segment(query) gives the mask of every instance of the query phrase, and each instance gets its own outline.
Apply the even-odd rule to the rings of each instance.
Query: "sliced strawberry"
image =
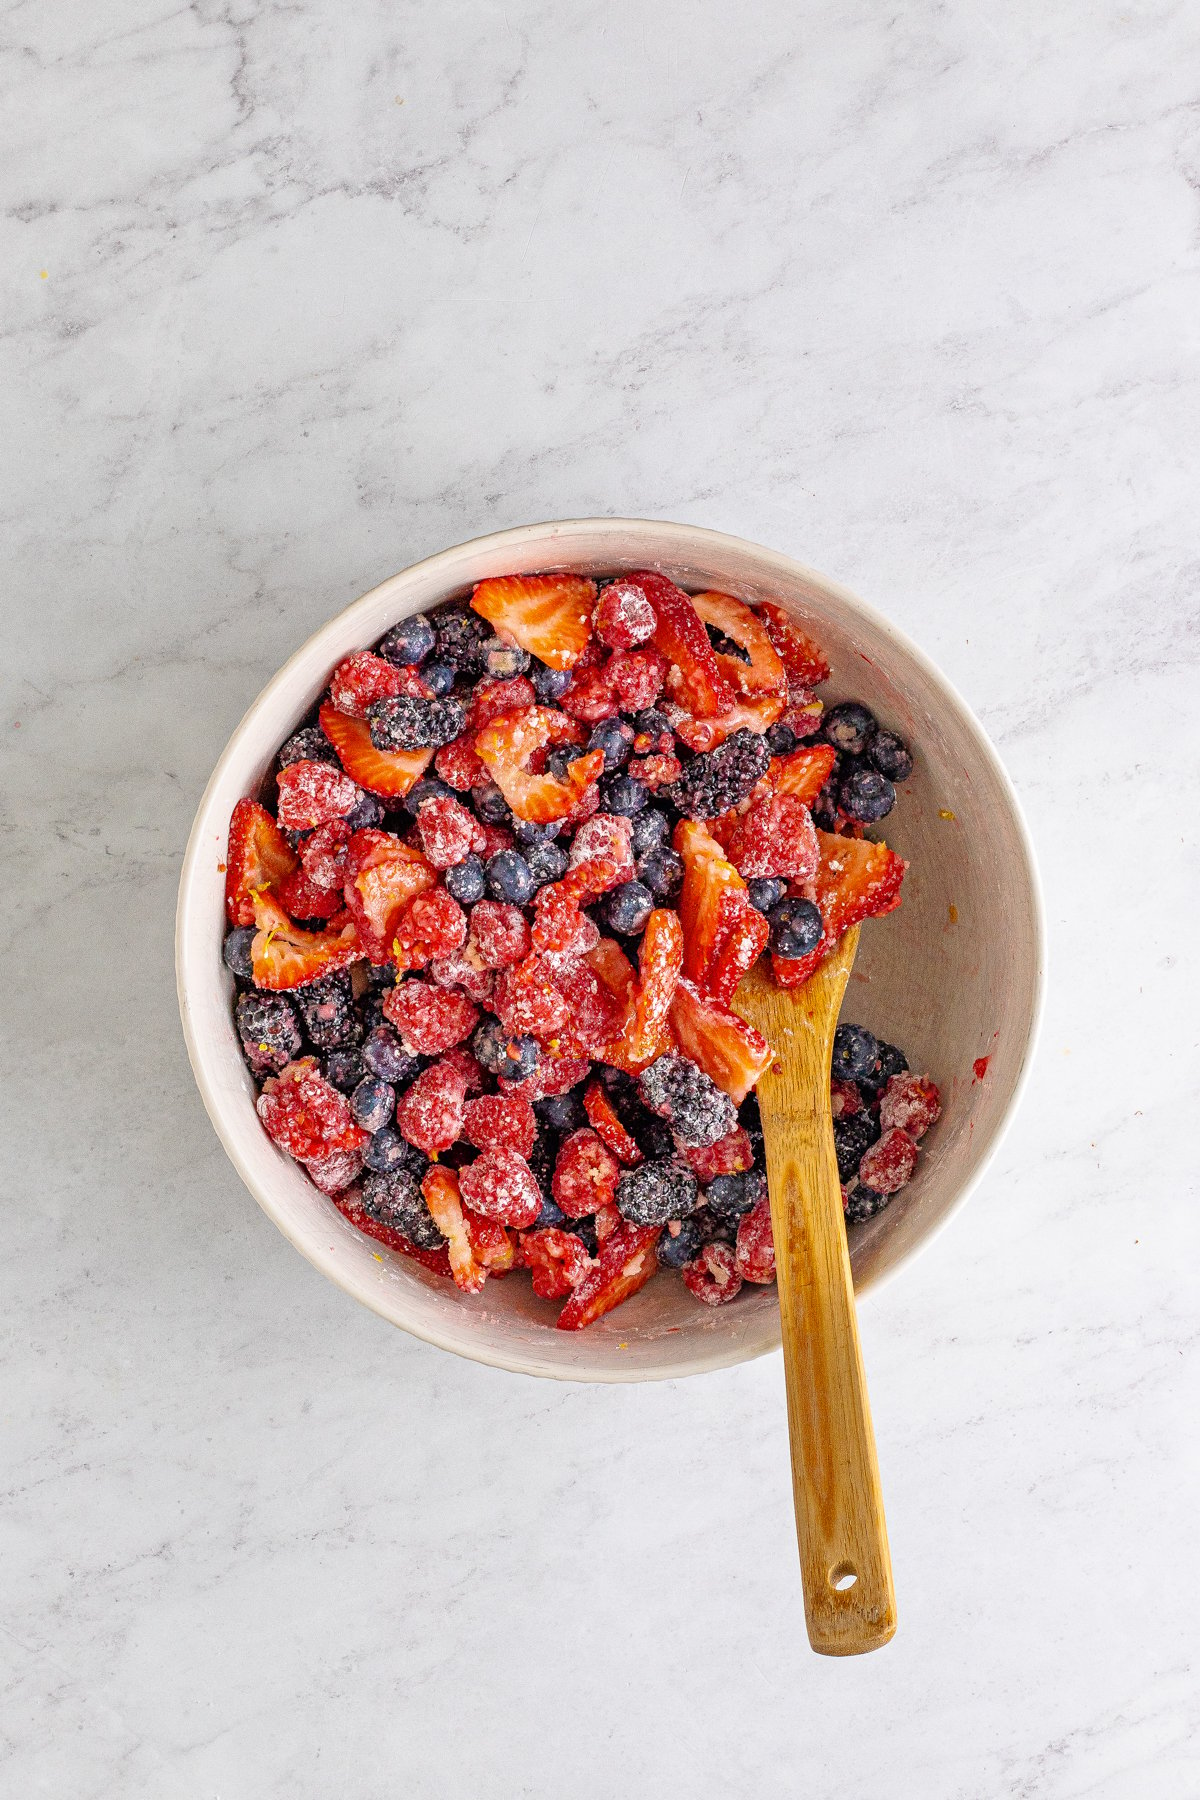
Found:
[[[657,571],[637,571],[623,578],[625,583],[641,592],[654,610],[656,624],[653,642],[677,676],[679,702],[699,717],[719,714],[735,704],[736,693],[719,668],[704,625],[690,597]]]
[[[360,1232],[385,1246],[417,1262],[433,1274],[451,1279],[451,1270],[446,1246],[428,1250],[418,1247],[396,1230],[374,1219],[362,1209],[360,1190],[353,1188],[348,1191],[332,1197],[334,1205]]]
[[[718,669],[736,692],[746,696],[783,692],[787,681],[784,665],[772,642],[764,625],[748,606],[728,594],[708,591],[692,596],[692,602],[704,625],[713,627],[745,651],[745,658],[726,653],[715,652]]]
[[[594,582],[574,574],[546,574],[486,579],[475,586],[471,603],[474,610],[527,651],[555,670],[573,667],[591,636],[591,619],[597,593]]]
[[[225,898],[227,914],[231,925],[246,926],[254,922],[254,893],[275,887],[297,868],[297,859],[275,821],[263,806],[255,800],[244,798],[236,802],[230,821],[226,862]]]
[[[780,718],[786,702],[781,694],[764,694],[749,700],[738,701],[714,717],[682,719],[677,727],[678,736],[687,747],[698,752],[706,752],[715,748],[736,731],[746,729],[762,734]]]
[[[282,908],[268,894],[259,892],[254,903],[254,922],[258,928],[251,947],[254,986],[273,991],[287,990],[307,984],[320,976],[345,967],[362,958],[364,953],[354,921],[324,932],[308,932],[294,926]]]
[[[775,1057],[773,1050],[763,1035],[722,1004],[703,994],[686,978],[679,982],[672,1005],[671,1023],[681,1053],[695,1061],[723,1091],[740,1104]]]
[[[830,671],[828,662],[817,645],[780,605],[767,601],[759,604],[758,614],[785,668],[790,690],[811,689],[827,679]]]
[[[644,1159],[637,1144],[621,1122],[606,1091],[599,1081],[591,1081],[586,1087],[583,1099],[585,1110],[591,1126],[621,1164],[632,1167]]]
[[[516,1246],[512,1236],[500,1221],[482,1216],[464,1205],[463,1210],[465,1224],[475,1257],[491,1275],[499,1277],[508,1273],[514,1266],[516,1258]]]
[[[556,1053],[585,1056],[601,1056],[619,1028],[621,1017],[620,1009],[587,960],[578,960],[565,963],[555,971],[554,983],[565,1005],[566,1017],[552,1039]]]
[[[625,1223],[613,1232],[602,1247],[597,1265],[576,1288],[560,1314],[556,1327],[562,1330],[579,1330],[594,1322],[640,1290],[656,1271],[655,1247],[661,1228],[652,1226],[640,1227]]]
[[[446,1239],[451,1274],[456,1286],[467,1293],[479,1293],[487,1277],[487,1269],[477,1260],[463,1214],[458,1179],[453,1170],[440,1165],[432,1165],[422,1180],[422,1193],[431,1216]]]
[[[568,765],[564,781],[546,773],[536,775],[528,772],[533,755],[553,742],[570,741],[575,732],[566,716],[554,709],[532,706],[493,721],[481,730],[475,741],[476,752],[515,813],[524,820],[543,823],[564,818],[576,807],[587,789],[597,783],[605,765],[602,749],[589,752]]]
[[[356,922],[365,953],[375,964],[385,964],[390,958],[402,911],[413,897],[433,887],[437,877],[421,853],[392,834],[375,830],[355,832],[348,845],[344,893],[347,906]]]
[[[712,1145],[703,1147],[683,1146],[683,1154],[700,1181],[705,1186],[718,1176],[745,1172],[753,1166],[753,1152],[749,1136],[743,1127],[737,1126],[732,1132]]]
[[[384,797],[403,797],[425,771],[433,757],[433,749],[393,752],[378,750],[371,741],[369,726],[365,720],[353,718],[326,703],[320,708],[319,723],[323,732],[333,746],[345,771],[361,787]]]
[[[669,909],[655,909],[649,916],[639,948],[638,979],[632,991],[628,1012],[619,1030],[602,1054],[604,1061],[631,1074],[638,1073],[669,1048],[671,1007],[685,961],[684,933],[678,914]]]
[[[833,746],[823,744],[799,748],[780,757],[773,757],[755,795],[767,792],[792,796],[810,807],[815,803],[836,762],[837,753]]]
[[[570,850],[566,883],[573,883],[580,897],[594,897],[632,878],[635,872],[630,818],[624,816],[598,812],[577,830]]]
[[[633,965],[623,950],[612,938],[602,938],[587,953],[587,959],[610,994],[625,1006],[631,1003],[635,976]]]
[[[814,883],[816,901],[825,927],[821,942],[803,958],[790,959],[772,955],[775,977],[783,987],[796,987],[808,978],[847,929],[865,919],[886,914],[899,905],[906,862],[886,845],[817,831],[821,859]]]
[[[572,1292],[588,1274],[593,1265],[585,1247],[577,1236],[557,1228],[521,1233],[519,1262],[531,1270],[533,1291],[542,1299],[559,1298]]]
[[[679,900],[679,915],[683,926],[685,974],[701,988],[727,1003],[742,975],[765,947],[770,928],[762,914],[750,903],[745,883],[710,832],[697,821],[681,820],[675,829],[674,844],[684,862],[684,878]]]

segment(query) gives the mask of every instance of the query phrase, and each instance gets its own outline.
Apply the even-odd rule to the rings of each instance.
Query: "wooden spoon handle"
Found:
[[[775,1238],[795,1506],[807,1626],[813,1650],[832,1656],[863,1653],[888,1643],[896,1628],[895,1598],[878,1467],[859,1340],[829,1105],[829,1044],[854,950],[849,946],[844,968],[819,972],[795,998],[784,1065],[762,1077],[759,1090]]]

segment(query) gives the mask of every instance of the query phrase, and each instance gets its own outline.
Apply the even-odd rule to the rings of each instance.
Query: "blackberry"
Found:
[[[823,734],[826,740],[840,751],[853,755],[860,755],[876,725],[875,717],[866,706],[856,701],[847,701],[835,706],[824,715]]]
[[[668,900],[678,893],[682,885],[683,875],[683,859],[672,849],[664,846],[648,852],[637,860],[636,870],[639,880],[647,887],[657,900]]]
[[[309,1038],[318,1049],[327,1050],[346,1047],[356,1042],[362,1034],[362,1028],[354,1009],[351,982],[347,972],[336,971],[295,990],[295,998],[301,1012]]]
[[[485,640],[482,647],[485,668],[488,676],[494,679],[512,679],[525,673],[529,668],[531,660],[530,653],[518,646],[493,635]]]
[[[878,1122],[868,1112],[860,1112],[833,1120],[834,1141],[839,1178],[844,1183],[850,1180],[856,1171],[862,1156],[881,1134]]]
[[[403,798],[401,805],[405,813],[415,818],[426,800],[439,797],[443,798],[447,797],[458,799],[458,795],[447,784],[436,777],[423,777],[417,781]]]
[[[514,849],[503,849],[488,859],[485,870],[488,890],[498,900],[516,905],[524,905],[530,900],[538,885],[524,856]]]
[[[385,1173],[373,1172],[364,1179],[362,1190],[362,1207],[369,1217],[400,1232],[416,1247],[430,1249],[438,1248],[444,1240],[428,1209],[414,1173],[402,1166]]]
[[[878,1058],[879,1046],[874,1036],[863,1027],[849,1023],[841,1023],[835,1031],[832,1056],[832,1072],[834,1076],[853,1081],[871,1072]]]
[[[699,1255],[704,1240],[701,1229],[691,1217],[677,1222],[674,1233],[669,1227],[659,1237],[656,1248],[657,1259],[662,1266],[677,1270],[682,1269]]]
[[[631,755],[634,736],[634,730],[617,716],[600,721],[592,731],[587,745],[588,750],[601,749],[604,755],[604,769],[611,772],[623,767]]]
[[[349,1094],[365,1076],[366,1070],[359,1047],[332,1049],[323,1060],[323,1071],[329,1083],[343,1093]]]
[[[781,901],[786,893],[786,882],[778,878],[760,877],[747,881],[747,895],[752,905],[760,912],[766,915]]]
[[[795,748],[799,740],[793,729],[785,723],[778,722],[767,730],[765,736],[768,747],[773,755],[780,756],[786,755]]]
[[[507,824],[512,815],[508,804],[499,788],[489,783],[470,790],[471,804],[478,818],[485,823],[500,825]]]
[[[544,705],[553,705],[563,695],[573,679],[571,671],[554,669],[540,663],[535,663],[531,673],[531,678],[538,701]]]
[[[649,792],[644,783],[624,774],[616,774],[601,782],[600,792],[602,808],[611,815],[634,817],[648,802]]]
[[[784,957],[797,958],[807,955],[821,940],[824,928],[820,911],[813,902],[799,898],[789,898],[778,902],[769,915],[770,928],[769,945],[771,950]]]
[[[235,1011],[236,1026],[245,1054],[256,1072],[280,1071],[301,1054],[303,1042],[300,1026],[292,1001],[281,994],[245,992],[238,999]]]
[[[420,1065],[418,1058],[405,1050],[397,1033],[390,1024],[378,1024],[369,1031],[362,1045],[362,1060],[368,1071],[386,1081],[394,1083],[407,1080],[418,1072]]]
[[[709,1146],[730,1133],[737,1123],[737,1110],[733,1102],[696,1063],[683,1056],[665,1054],[652,1063],[638,1078],[639,1093],[651,1111],[666,1119],[679,1143],[693,1147]]]
[[[277,766],[281,770],[299,761],[317,761],[338,765],[338,759],[332,745],[318,726],[309,726],[298,731],[286,741],[278,753]]]
[[[883,727],[877,726],[868,739],[866,745],[866,756],[869,763],[881,774],[893,782],[904,781],[912,774],[913,756],[906,743],[895,733]]]
[[[443,876],[443,882],[447,891],[453,899],[464,905],[472,905],[483,897],[486,885],[483,865],[478,855],[470,854],[461,862],[446,870]]]
[[[747,797],[769,766],[770,753],[763,737],[747,729],[740,729],[712,751],[695,757],[677,781],[661,791],[684,816],[695,819],[706,819],[728,811]]]
[[[641,932],[654,908],[654,897],[649,888],[640,881],[632,880],[619,885],[604,896],[600,908],[603,918],[612,930],[623,935],[633,935]]]
[[[410,666],[422,663],[433,651],[435,640],[434,626],[424,613],[416,613],[400,621],[385,634],[377,646],[377,655],[397,666]]]
[[[875,1215],[886,1207],[890,1197],[859,1183],[850,1194],[847,1202],[845,1218],[848,1224],[862,1223]]]
[[[539,842],[529,845],[524,852],[526,862],[538,887],[559,879],[566,871],[568,859],[566,850],[559,844],[549,839],[544,839]]]
[[[682,1219],[694,1210],[698,1193],[697,1177],[689,1167],[671,1160],[654,1160],[644,1162],[624,1172],[617,1183],[616,1204],[623,1217],[636,1225],[649,1226],[662,1225],[671,1219]]]
[[[765,1171],[759,1167],[745,1172],[742,1178],[748,1203],[747,1210],[751,1210],[762,1201],[768,1199],[768,1183]]]
[[[233,928],[225,937],[222,954],[225,964],[235,976],[248,981],[253,980],[252,944],[257,931],[254,926]]]
[[[876,1061],[870,1070],[858,1078],[859,1086],[864,1098],[869,1102],[875,1101],[882,1092],[893,1075],[905,1072],[909,1066],[904,1053],[897,1047],[878,1039]]]
[[[421,671],[421,679],[435,697],[442,697],[450,693],[455,683],[455,670],[450,664],[440,661],[426,664]]]
[[[355,1088],[350,1098],[351,1110],[357,1123],[373,1135],[390,1123],[394,1113],[396,1098],[394,1090],[389,1084],[375,1077],[366,1076]]]
[[[411,695],[397,695],[374,702],[367,709],[371,741],[376,748],[388,752],[440,747],[450,743],[463,732],[466,710],[463,701],[453,696],[427,699]]]
[[[721,1218],[706,1205],[699,1205],[691,1216],[691,1222],[695,1225],[701,1236],[702,1242],[722,1242],[732,1246],[736,1244],[738,1220]]]
[[[487,623],[478,615],[466,608],[448,608],[435,613],[433,620],[438,660],[446,662],[462,674],[472,675],[479,672],[483,661],[483,644],[491,634]]]
[[[665,844],[670,831],[670,823],[666,814],[656,808],[647,806],[636,814],[631,824],[631,848],[635,858],[643,856]]]
[[[838,789],[838,801],[843,812],[858,823],[867,824],[878,822],[890,812],[895,803],[896,793],[893,783],[885,776],[874,769],[860,767],[842,780]]]
[[[565,1093],[547,1096],[534,1102],[534,1111],[546,1127],[564,1135],[587,1126],[587,1115],[578,1091],[571,1090]]]
[[[716,1217],[723,1219],[737,1219],[752,1210],[754,1200],[748,1196],[746,1180],[741,1173],[716,1176],[705,1189],[704,1201]]]

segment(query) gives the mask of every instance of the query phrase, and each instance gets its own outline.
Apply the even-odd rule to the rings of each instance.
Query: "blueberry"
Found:
[[[434,648],[435,636],[433,625],[424,613],[416,613],[400,621],[388,631],[380,641],[377,652],[381,657],[397,666],[409,666],[422,663]]]
[[[767,730],[765,736],[768,747],[773,755],[782,756],[792,751],[799,740],[791,727],[784,723],[778,722]]]
[[[570,670],[561,670],[553,669],[539,663],[535,663],[531,677],[538,700],[545,705],[551,705],[559,699],[570,685],[573,678]]]
[[[332,745],[318,726],[311,726],[302,729],[288,739],[278,753],[277,764],[281,770],[299,761],[313,761],[326,762],[337,765],[338,759]]]
[[[748,1196],[745,1179],[741,1173],[716,1176],[704,1191],[704,1202],[718,1218],[727,1219],[738,1218],[751,1210],[755,1202]]]
[[[819,829],[832,832],[836,829],[838,822],[838,802],[837,798],[838,782],[836,773],[823,785],[812,807],[812,816],[814,823]]]
[[[633,729],[619,718],[613,717],[601,721],[592,729],[588,744],[588,750],[601,749],[604,755],[604,767],[606,771],[614,771],[624,766],[631,754],[634,736]]]
[[[636,879],[621,884],[608,892],[602,901],[600,911],[611,929],[624,935],[632,935],[642,931],[654,907],[654,896],[648,886]]]
[[[594,1218],[590,1216],[573,1220],[566,1219],[562,1228],[567,1230],[582,1241],[590,1256],[596,1257],[599,1248]]]
[[[908,1062],[903,1052],[895,1046],[879,1039],[877,1056],[874,1068],[859,1078],[859,1087],[867,1100],[872,1101],[881,1093],[893,1075],[901,1073],[908,1069]]]
[[[437,797],[459,798],[448,785],[436,777],[424,777],[415,782],[404,797],[402,803],[403,810],[411,816],[416,817],[422,804],[427,800]]]
[[[610,777],[601,784],[601,803],[606,812],[620,816],[635,816],[648,802],[648,790],[645,784],[625,775],[619,774]]]
[[[543,1196],[542,1207],[529,1230],[538,1231],[548,1229],[574,1229],[573,1223],[567,1219],[553,1199]]]
[[[471,905],[483,897],[486,885],[483,865],[478,856],[470,854],[461,862],[444,871],[443,881],[447,891],[460,904]]]
[[[665,735],[669,736],[673,735],[670,721],[666,714],[656,707],[651,707],[642,710],[632,716],[631,722],[637,736],[645,736],[656,740]]]
[[[466,710],[463,701],[455,697],[431,698],[405,694],[384,698],[369,705],[366,712],[372,745],[386,753],[444,746],[459,736],[464,729]]]
[[[905,781],[911,773],[913,766],[913,756],[905,742],[895,733],[883,727],[876,727],[869,737],[866,746],[866,758],[872,766],[892,782]]]
[[[565,873],[568,859],[566,850],[556,842],[546,839],[528,846],[524,852],[526,861],[538,887],[559,879]]]
[[[863,1223],[886,1207],[890,1197],[859,1183],[850,1194],[846,1209],[846,1219],[849,1224]]]
[[[854,1174],[864,1153],[880,1136],[880,1126],[869,1112],[859,1112],[834,1119],[833,1132],[839,1177],[842,1182],[848,1182]]]
[[[586,753],[583,747],[569,745],[556,748],[550,751],[546,759],[546,770],[560,781],[565,780],[567,771],[571,764]]]
[[[523,674],[529,669],[531,659],[527,650],[493,635],[484,641],[482,648],[487,676],[497,679],[510,679]]]
[[[661,1266],[678,1270],[682,1269],[699,1255],[704,1243],[702,1230],[692,1217],[679,1221],[670,1222],[659,1238],[656,1247],[657,1258]]]
[[[346,817],[346,823],[352,831],[374,828],[382,823],[384,816],[384,807],[380,800],[371,793],[363,792],[355,806]]]
[[[483,619],[468,608],[451,607],[438,610],[432,621],[435,629],[438,660],[448,663],[461,673],[470,674],[478,672],[482,665],[482,645],[491,634],[488,626]]]
[[[670,823],[667,815],[657,808],[646,806],[633,817],[631,831],[631,847],[635,858],[643,856],[665,844],[670,831]]]
[[[399,1231],[419,1248],[432,1249],[439,1247],[444,1240],[428,1209],[415,1175],[411,1168],[399,1167],[386,1173],[374,1172],[364,1180],[362,1191],[362,1206],[367,1215]]]
[[[616,1204],[623,1217],[636,1225],[661,1225],[672,1219],[682,1219],[693,1211],[697,1202],[698,1188],[697,1178],[690,1168],[673,1160],[653,1160],[643,1162],[622,1174],[616,1188]]]
[[[866,706],[856,701],[846,701],[832,708],[824,715],[823,734],[827,741],[841,751],[854,755],[862,754],[869,737],[876,727],[875,717]]]
[[[537,1068],[541,1055],[540,1046],[535,1038],[529,1035],[521,1035],[508,1041],[502,1066],[496,1071],[498,1081],[521,1081],[532,1075]]]
[[[865,824],[878,822],[894,807],[896,796],[895,788],[888,778],[874,769],[858,768],[841,781],[838,791],[839,804],[848,817]]]
[[[665,846],[650,851],[638,860],[636,869],[639,880],[647,887],[658,901],[671,899],[681,888],[683,876],[683,862],[677,852]]]
[[[294,997],[302,1015],[309,1038],[316,1047],[323,1049],[342,1048],[357,1042],[363,1031],[354,1010],[350,975],[340,970],[294,990]]]
[[[376,1133],[390,1122],[395,1110],[396,1096],[393,1088],[387,1083],[375,1077],[368,1076],[357,1085],[350,1097],[351,1110],[357,1123],[370,1133]]]
[[[373,1134],[364,1148],[363,1155],[367,1167],[379,1173],[410,1167],[414,1156],[413,1149],[393,1125],[385,1125]]]
[[[350,1093],[364,1077],[365,1070],[360,1047],[333,1049],[324,1058],[323,1071],[329,1083],[343,1093]]]
[[[722,1242],[733,1246],[736,1242],[738,1220],[721,1218],[705,1205],[697,1206],[691,1217],[691,1221],[699,1231],[703,1242]]]
[[[245,980],[253,980],[253,965],[251,952],[256,930],[254,926],[234,928],[226,935],[223,946],[223,959],[226,965],[235,976]]]
[[[505,824],[511,817],[511,810],[500,789],[488,783],[472,789],[470,793],[471,804],[476,814],[484,823],[497,824]]]
[[[823,924],[821,914],[814,903],[802,898],[789,898],[778,902],[769,915],[770,927],[769,946],[775,953],[788,958],[800,958],[816,947],[823,935]]]
[[[769,914],[784,896],[786,892],[786,882],[778,878],[763,877],[750,879],[747,883],[747,894],[752,905],[763,914]]]
[[[291,999],[281,994],[245,992],[239,997],[235,1010],[235,1022],[244,1051],[253,1069],[263,1073],[282,1070],[302,1052],[302,1036],[299,1022]]]
[[[406,1080],[417,1072],[419,1066],[418,1059],[405,1050],[395,1029],[390,1024],[379,1024],[369,1031],[362,1045],[362,1057],[364,1065],[370,1073],[390,1082]]]
[[[843,1079],[854,1080],[870,1073],[877,1061],[879,1046],[874,1036],[862,1026],[849,1023],[839,1024],[835,1032],[832,1059],[832,1074]]]
[[[549,1129],[566,1134],[582,1128],[587,1125],[587,1117],[580,1095],[574,1090],[565,1093],[547,1096],[534,1102],[535,1113]]]
[[[561,822],[541,823],[514,817],[512,829],[517,840],[523,847],[557,837],[561,829]]]
[[[524,857],[514,849],[504,849],[491,856],[486,865],[486,879],[489,892],[497,899],[515,905],[523,905],[530,900],[537,887],[532,871]]]
[[[421,671],[421,679],[436,697],[442,697],[450,693],[455,683],[455,670],[450,664],[438,661],[426,664]]]

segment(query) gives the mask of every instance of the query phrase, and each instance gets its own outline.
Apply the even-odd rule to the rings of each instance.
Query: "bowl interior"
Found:
[[[656,1280],[616,1313],[579,1334],[554,1331],[555,1305],[535,1299],[526,1281],[494,1281],[474,1300],[356,1232],[262,1131],[232,1024],[231,981],[221,962],[225,833],[233,803],[265,780],[276,749],[317,699],[339,658],[371,643],[398,618],[459,594],[487,575],[555,568],[593,574],[654,565],[686,588],[724,588],[746,600],[773,599],[790,609],[821,643],[833,665],[828,697],[861,699],[913,744],[917,764],[881,834],[910,861],[900,910],[865,927],[843,1014],[904,1048],[913,1067],[931,1074],[942,1088],[944,1110],[911,1183],[879,1217],[851,1231],[851,1260],[859,1293],[894,1269],[945,1219],[980,1174],[1015,1099],[1036,1025],[1041,985],[1041,930],[1035,871],[1013,793],[981,729],[944,679],[904,637],[840,586],[775,553],[721,534],[653,522],[596,519],[503,532],[442,553],[385,582],[325,626],[290,660],[250,709],[220,760],[197,814],[181,881],[177,953],[180,1000],[188,1046],[204,1101],[231,1158],[259,1203],[309,1260],[380,1315],[448,1349],[511,1369],[572,1379],[629,1380],[682,1375],[743,1360],[778,1346],[776,1291],[746,1287],[735,1302],[718,1310],[699,1306],[676,1279]]]

